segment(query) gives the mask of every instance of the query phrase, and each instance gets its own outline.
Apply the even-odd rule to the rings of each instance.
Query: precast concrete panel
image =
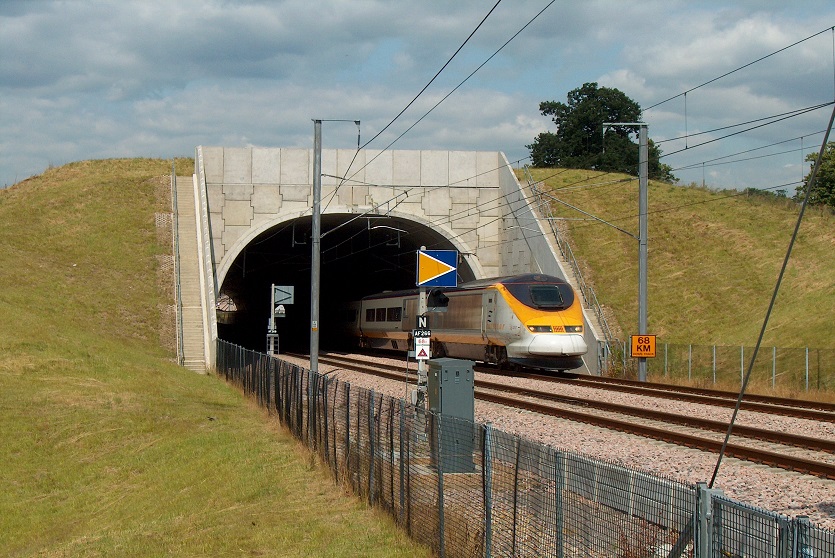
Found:
[[[337,185],[340,181],[338,177],[337,166],[337,150],[323,150],[321,154],[322,182],[322,186],[327,185],[332,186]],[[311,170],[311,178],[313,176]]]
[[[309,202],[291,201],[285,199],[282,204],[281,213],[285,215],[290,214],[290,215],[297,214],[297,216],[301,216],[306,213],[309,217],[311,205]]]
[[[500,216],[500,204],[498,191],[492,189],[479,188],[476,203],[481,214],[486,217],[496,217]]]
[[[249,225],[243,226],[231,226],[227,225],[222,235],[222,242],[225,248],[231,247],[235,242],[249,231],[250,227]]]
[[[223,218],[225,225],[224,232],[232,226],[242,226],[249,227],[254,213],[251,205],[249,201],[243,201],[227,200],[223,207]],[[225,241],[224,244],[229,245]]]
[[[306,149],[295,149],[283,148],[281,151],[281,177],[280,184],[312,184],[310,177],[311,172],[310,169],[312,164],[310,150]]]
[[[280,192],[282,196],[283,202],[303,202],[308,203],[308,199],[312,194],[312,188],[308,185],[294,185],[282,184],[280,187]]]
[[[396,186],[421,186],[421,151],[396,151],[392,153],[392,184]]]
[[[500,187],[500,170],[504,170],[503,161],[499,162],[501,158],[497,152],[476,152],[477,164],[477,183],[479,187],[496,188]]]
[[[253,191],[253,184],[237,183],[232,184],[223,184],[223,194],[226,201],[245,201],[249,202],[251,200]]]
[[[352,181],[363,183],[368,182],[365,178],[365,151],[361,151],[346,149],[338,149],[337,156],[336,175],[347,180],[347,184]]]
[[[343,187],[347,187],[347,190],[351,192],[351,205],[361,205],[374,204],[374,205],[385,202],[389,197],[386,192],[382,192],[378,199],[370,199],[368,186],[356,185],[348,188],[346,183]]]
[[[444,188],[428,189],[423,198],[422,206],[425,214],[430,217],[449,216],[451,207],[450,195],[448,190]]]
[[[487,241],[481,241],[481,244],[478,249],[478,255],[484,269],[491,268],[498,270],[501,264],[501,261],[498,243]],[[501,272],[493,275],[501,275]]]
[[[421,164],[421,185],[426,186],[445,186],[449,184],[449,164],[450,166],[449,152],[445,151],[422,151],[420,160]]]
[[[454,204],[465,204],[470,206],[474,206],[477,200],[478,194],[478,190],[475,188],[469,188],[459,187],[449,189],[451,201]],[[473,208],[478,211],[477,207]]]
[[[280,191],[280,186],[277,184],[255,184],[253,188],[252,199],[252,205],[256,214],[277,214],[281,208],[282,198]]]
[[[467,230],[477,228],[480,220],[480,216],[478,208],[474,207],[470,204],[459,204],[453,203],[451,207],[450,224],[452,228],[458,230],[462,229]]]
[[[365,182],[370,184],[385,185],[393,185],[393,151],[388,151],[382,152],[378,150],[366,150],[365,155]]]
[[[280,149],[272,148],[258,148],[254,147],[252,150],[252,182],[255,184],[277,184],[280,180],[280,163],[281,157]]]
[[[225,199],[223,192],[223,184],[207,184],[207,202],[209,211],[211,212],[221,214]]]
[[[203,161],[204,170],[207,184],[215,184],[223,182],[223,177],[224,155],[223,157],[224,148],[220,147],[202,147]]]
[[[477,156],[476,152],[464,151],[449,151],[449,185],[454,188],[476,187],[477,183]]]
[[[223,182],[226,184],[252,184],[252,153],[251,148],[224,148],[223,163]]]

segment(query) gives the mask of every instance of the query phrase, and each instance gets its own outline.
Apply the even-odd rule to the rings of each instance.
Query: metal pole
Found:
[[[647,330],[648,268],[648,251],[647,247],[648,231],[648,138],[647,124],[640,124],[639,131],[639,302],[638,335],[647,335]],[[647,359],[643,357],[638,360],[638,379],[644,383],[647,379]]]
[[[426,399],[428,388],[428,373],[426,360],[421,359],[417,361],[417,396],[416,405],[418,408],[425,409],[426,403]],[[418,308],[418,315],[422,316],[426,315],[428,308],[426,287],[419,287]],[[420,250],[425,251],[427,247],[421,246]]]
[[[321,195],[321,177],[322,173],[321,164],[322,143],[321,134],[321,120],[314,120],[313,202],[311,242],[312,246],[311,263],[311,323],[310,346],[310,369],[315,375],[318,371],[319,333],[319,306],[320,284],[320,261],[321,219],[320,211]]]

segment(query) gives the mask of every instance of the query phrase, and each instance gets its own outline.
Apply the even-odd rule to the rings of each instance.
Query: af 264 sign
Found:
[[[656,335],[631,335],[631,358],[656,358]]]

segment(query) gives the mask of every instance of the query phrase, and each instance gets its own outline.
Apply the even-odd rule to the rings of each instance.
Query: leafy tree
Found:
[[[540,133],[532,144],[525,146],[530,149],[533,166],[595,169],[636,175],[638,171],[638,144],[631,139],[637,127],[620,125],[608,127],[604,135],[603,124],[617,123],[640,122],[642,112],[639,104],[615,88],[598,87],[598,83],[587,83],[567,94],[567,103],[548,101],[540,103],[540,111],[545,116],[550,116],[557,127],[556,133],[546,132]],[[649,176],[655,179],[676,181],[669,166],[659,163],[660,150],[650,139],[648,148],[649,154]]]
[[[835,142],[828,142],[825,148],[820,167],[817,174],[813,188],[809,197],[809,203],[813,205],[824,205],[835,209]],[[795,201],[802,201],[805,197],[809,182],[815,162],[818,156],[818,152],[808,154],[805,160],[812,163],[810,170],[804,179],[804,184],[797,188],[794,198]]]

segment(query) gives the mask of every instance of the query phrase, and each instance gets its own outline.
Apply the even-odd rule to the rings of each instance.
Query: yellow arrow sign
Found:
[[[422,251],[418,251],[418,284],[422,285],[452,271],[456,271],[456,267],[439,260]]]

